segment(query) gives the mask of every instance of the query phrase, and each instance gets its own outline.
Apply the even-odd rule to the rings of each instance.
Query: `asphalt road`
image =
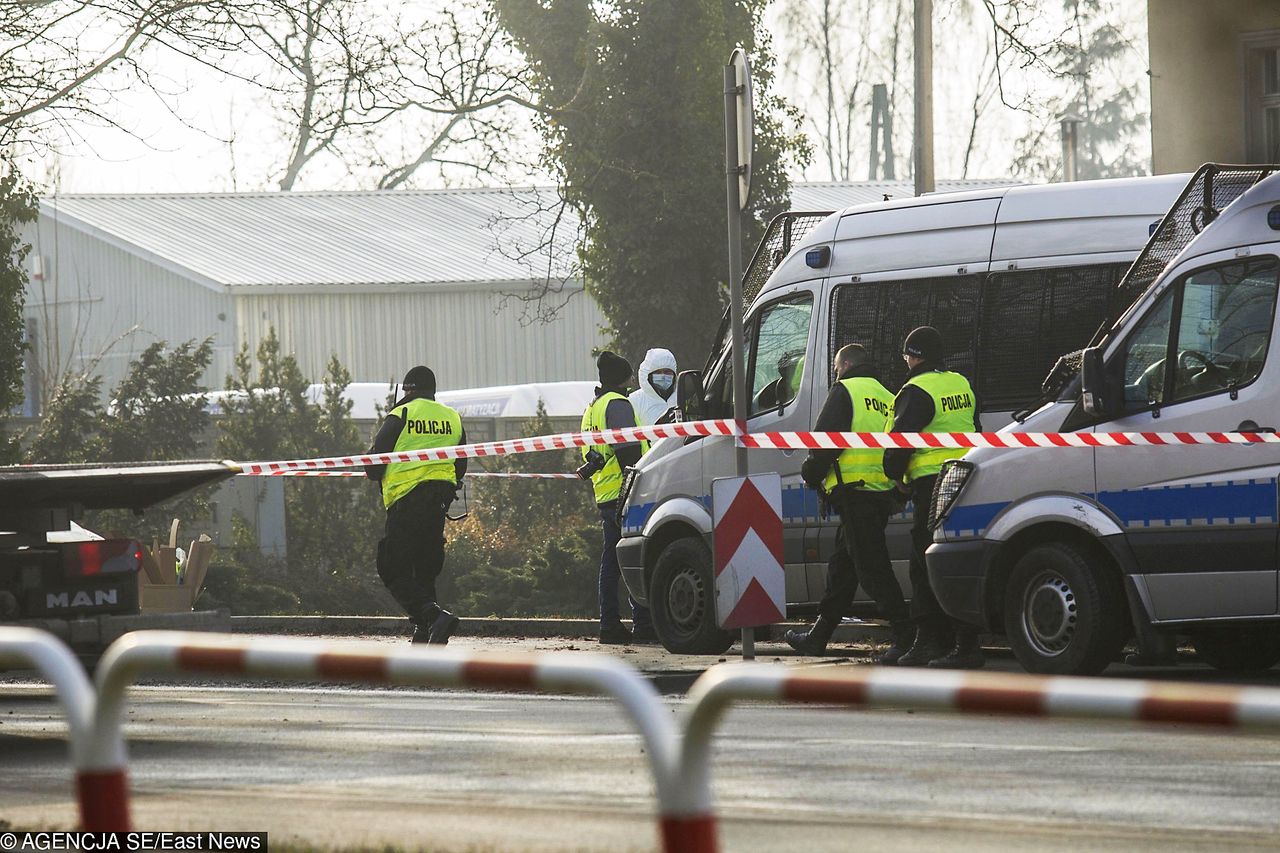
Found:
[[[652,785],[638,740],[609,703],[599,700],[430,691],[221,686],[202,684],[135,687],[128,725],[137,825],[145,829],[268,830],[273,838],[344,847],[392,844],[412,850],[656,850]],[[951,716],[905,711],[865,712],[753,705],[731,711],[718,742],[714,776],[725,850],[978,849],[1041,850],[1220,849],[1227,845],[1275,848],[1280,824],[1280,737],[1058,721]],[[0,818],[18,826],[71,827],[75,822],[63,724],[46,687],[13,675],[0,686]],[[1209,675],[1207,670],[1181,669],[1166,676]]]

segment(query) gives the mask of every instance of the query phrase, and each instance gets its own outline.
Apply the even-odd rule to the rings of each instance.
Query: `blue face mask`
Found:
[[[656,390],[663,392],[670,390],[674,382],[674,377],[664,374],[655,373],[650,375],[649,381]]]

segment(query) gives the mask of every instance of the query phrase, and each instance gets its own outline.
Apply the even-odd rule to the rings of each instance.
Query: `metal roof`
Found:
[[[41,199],[44,216],[214,285],[250,290],[328,290],[338,286],[359,289],[500,285],[545,280],[548,273],[565,278],[577,233],[577,217],[567,215],[560,224],[550,262],[544,239],[556,216],[556,191],[548,186],[523,188],[202,194],[64,195]],[[836,210],[859,203],[911,196],[914,189],[908,181],[801,183],[793,185],[792,209]],[[939,192],[1011,185],[1007,180],[939,181]]]
[[[64,195],[41,200],[44,215],[184,269],[230,288],[332,286],[431,285],[521,282],[546,279],[548,254],[535,252],[553,218],[554,190],[546,188],[345,192],[301,192],[168,195]],[[576,218],[559,233],[557,258],[571,258],[576,234]],[[565,276],[564,263],[552,273]],[[522,261],[520,253],[535,253]]]

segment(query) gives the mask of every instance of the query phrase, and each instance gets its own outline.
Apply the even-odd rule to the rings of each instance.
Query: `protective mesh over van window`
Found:
[[[797,243],[801,240],[820,222],[829,216],[832,212],[788,212],[774,218],[757,248],[744,274],[743,288],[744,310],[749,308],[773,271]]]
[[[1113,293],[1108,318],[1113,321],[1141,296],[1169,262],[1228,205],[1256,183],[1271,174],[1272,166],[1225,166],[1206,164],[1195,175],[1165,216],[1144,249]]]
[[[1129,265],[1111,264],[1093,266],[992,273],[984,286],[978,336],[979,365],[977,391],[983,410],[998,411],[1014,409],[1038,397],[1042,381],[1060,355],[1085,347],[1106,315],[1109,298]]]
[[[883,382],[891,391],[899,388],[906,378],[907,370],[901,354],[902,341],[911,330],[921,325],[932,325],[940,331],[948,348],[947,365],[974,380],[974,336],[979,302],[979,276],[953,276],[944,278],[889,282],[853,283],[839,286],[833,291],[829,347],[828,351],[832,356],[842,345],[861,342],[870,352]]]

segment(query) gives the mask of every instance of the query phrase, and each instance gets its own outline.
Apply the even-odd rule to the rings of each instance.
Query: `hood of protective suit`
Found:
[[[655,370],[668,369],[678,373],[676,358],[669,350],[658,348],[648,350],[636,374],[637,382],[640,387],[629,396],[639,422],[645,425],[653,424],[675,405],[674,383],[666,398],[651,383],[650,376]]]

